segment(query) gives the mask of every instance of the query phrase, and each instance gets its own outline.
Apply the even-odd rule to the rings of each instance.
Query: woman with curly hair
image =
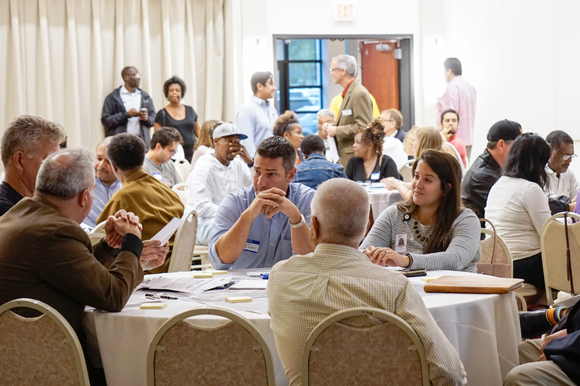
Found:
[[[302,133],[302,127],[296,114],[292,111],[288,110],[278,117],[274,125],[273,132],[275,136],[279,136],[285,138],[292,144],[295,149],[297,154],[296,159],[296,165],[300,164],[304,159],[303,155],[300,149],[300,146],[304,137]]]
[[[180,78],[174,75],[164,83],[163,89],[165,96],[170,103],[158,112],[155,119],[154,128],[156,130],[162,127],[172,127],[177,129],[180,133],[183,139],[183,149],[185,154],[185,158],[190,162],[192,161],[193,149],[200,132],[200,128],[197,121],[198,117],[194,109],[190,106],[183,105],[181,101],[186,91],[186,83]]]
[[[365,181],[378,182],[382,179],[389,177],[400,178],[396,164],[390,156],[382,154],[384,133],[384,127],[380,120],[376,120],[368,127],[360,128],[355,135],[353,147],[353,156],[349,161],[346,168],[346,174],[348,178],[354,181]]]

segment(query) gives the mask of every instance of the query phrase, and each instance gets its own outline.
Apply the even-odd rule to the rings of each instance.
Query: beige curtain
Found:
[[[80,146],[93,149],[105,134],[100,121],[102,105],[106,95],[123,83],[120,73],[123,67],[131,64],[139,69],[142,77],[141,88],[152,96],[157,111],[167,104],[163,91],[163,82],[174,74],[183,78],[188,87],[182,103],[193,106],[199,116],[200,124],[206,119],[232,119],[233,94],[224,81],[226,68],[231,68],[231,60],[224,51],[226,36],[225,20],[230,0],[1,0],[0,8],[0,136],[12,119],[23,114],[39,115],[62,124],[68,135],[69,146]]]

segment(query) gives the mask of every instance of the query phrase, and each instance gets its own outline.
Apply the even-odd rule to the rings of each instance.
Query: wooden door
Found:
[[[399,65],[398,61],[395,57],[396,42],[388,41],[382,41],[364,42],[361,43],[361,67],[362,83],[375,98],[380,111],[387,109],[394,108],[400,110],[399,103]],[[384,48],[388,44],[392,49],[388,51],[385,50],[381,51],[377,50],[377,45],[382,45]]]

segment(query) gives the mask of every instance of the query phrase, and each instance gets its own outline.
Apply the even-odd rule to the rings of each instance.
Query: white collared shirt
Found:
[[[404,145],[400,140],[396,138],[397,131],[389,136],[385,136],[383,142],[383,153],[391,157],[396,164],[398,169],[405,165],[408,160],[408,157],[404,150]]]
[[[549,184],[546,188],[546,193],[549,198],[554,198],[563,195],[573,200],[577,195],[580,189],[580,185],[575,177],[574,173],[569,169],[558,177],[557,176],[556,172],[551,169],[547,164],[545,168],[548,178]]]
[[[141,107],[141,90],[137,89],[132,93],[129,92],[123,84],[120,91],[120,96],[127,112],[134,108],[139,111]],[[129,117],[127,123],[127,133],[132,134],[139,136],[141,131],[140,124],[140,117],[138,116],[136,117]]]

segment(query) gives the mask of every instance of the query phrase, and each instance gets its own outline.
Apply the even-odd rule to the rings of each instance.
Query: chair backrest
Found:
[[[399,168],[399,172],[404,182],[410,182],[412,179],[412,165],[414,161],[415,160],[408,160],[404,165]]]
[[[191,167],[190,163],[185,159],[179,159],[175,161],[175,165],[179,175],[182,182],[186,181],[190,171]]]
[[[567,271],[567,263],[565,225],[563,221],[564,212],[551,216],[545,223],[542,230],[541,239],[541,250],[547,300],[549,305],[553,304],[552,289],[567,292],[571,292],[571,283],[568,278]],[[580,289],[580,221],[572,224],[568,223],[569,244],[571,255],[571,270],[576,292]],[[573,213],[567,213],[567,217],[577,220],[580,220],[580,215]]]
[[[265,386],[276,385],[271,354],[265,341],[254,325],[240,315],[228,310],[210,307],[185,311],[171,318],[157,331],[149,348],[147,359],[147,386],[162,385],[224,385],[231,384],[252,386],[256,385]],[[198,315],[215,315],[230,319],[227,323],[217,327],[206,328],[193,325],[184,319]]]
[[[106,224],[106,220],[105,220],[95,226],[91,232],[92,233],[100,233],[104,234],[105,233],[105,229],[104,229]]]
[[[31,299],[17,299],[0,306],[0,384],[5,385],[47,385],[64,386],[73,385],[90,386],[84,355],[80,344],[75,332],[61,314],[45,303]],[[20,316],[11,310],[16,308],[37,310],[41,316],[29,318]]]
[[[306,343],[302,359],[302,385],[368,385],[430,385],[429,374],[424,347],[414,330],[401,318],[384,310],[366,307],[357,307],[334,313],[325,319],[311,332]],[[370,327],[357,327],[343,323],[349,318],[358,325],[365,325]]]
[[[190,271],[193,257],[193,252],[195,247],[197,227],[197,217],[196,213],[193,209],[184,218],[176,233],[169,265],[168,272],[175,272]]]
[[[186,182],[182,182],[177,184],[172,187],[172,190],[177,193],[181,200],[184,205],[188,204],[187,203],[189,192],[189,187],[187,183]]]
[[[491,264],[492,256],[494,257],[493,262],[501,264],[509,264],[511,267],[511,275],[508,276],[513,278],[513,263],[511,253],[505,241],[496,233],[491,229],[485,228],[481,228],[481,233],[487,236],[486,238],[480,241],[481,255],[478,264]],[[496,245],[494,249],[494,237]]]

